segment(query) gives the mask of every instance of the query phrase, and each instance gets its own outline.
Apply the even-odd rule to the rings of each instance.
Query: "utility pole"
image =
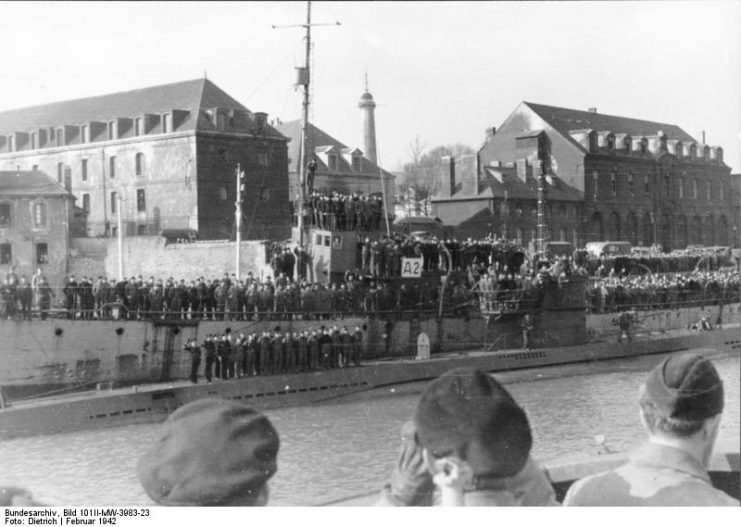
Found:
[[[241,170],[241,166],[238,162],[235,172],[236,176],[235,227],[236,229],[236,250],[235,275],[237,280],[240,280],[241,258],[241,239],[243,195],[246,188],[245,183],[245,174],[243,170]]]
[[[302,130],[300,147],[299,164],[297,168],[298,184],[298,200],[296,208],[297,218],[298,240],[299,246],[303,249],[304,239],[303,210],[306,197],[306,187],[308,163],[312,154],[307,146],[309,135],[310,76],[311,34],[311,26],[340,25],[339,21],[332,24],[322,23],[311,24],[311,1],[307,1],[307,16],[305,24],[277,26],[273,25],[274,29],[280,28],[303,27],[306,31],[305,63],[303,67],[296,68],[297,72],[297,79],[296,86],[303,86]]]

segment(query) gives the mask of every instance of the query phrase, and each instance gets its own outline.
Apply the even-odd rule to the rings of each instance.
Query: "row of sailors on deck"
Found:
[[[559,506],[549,478],[532,456],[533,437],[527,413],[495,378],[482,371],[459,367],[430,382],[420,397],[412,418],[402,426],[400,450],[387,485],[381,490],[379,506]],[[570,506],[739,506],[739,501],[712,485],[708,470],[724,407],[723,383],[711,361],[697,354],[689,353],[667,357],[648,374],[639,394],[640,419],[649,438],[622,466],[577,480],[568,490],[562,504]],[[147,495],[159,506],[243,506],[268,505],[270,480],[276,472],[280,442],[278,432],[268,418],[244,404],[231,400],[205,398],[186,404],[173,413],[163,425],[160,434],[138,461],[137,476]],[[0,489],[0,505],[36,505],[29,493],[17,488]]]
[[[252,332],[247,334],[241,333],[233,340],[231,333],[207,335],[200,345],[193,337],[184,343],[184,351],[190,355],[191,364],[190,379],[193,384],[198,382],[200,365],[203,358],[204,366],[203,374],[207,382],[211,382],[213,378],[224,380],[234,378],[303,372],[321,369],[335,369],[359,365],[363,338],[363,332],[358,325],[352,334],[344,326],[340,329],[336,326],[329,328],[309,329],[299,332],[281,332],[279,326],[272,331]]]

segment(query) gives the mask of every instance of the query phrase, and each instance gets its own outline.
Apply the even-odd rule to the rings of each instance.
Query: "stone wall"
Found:
[[[165,240],[160,237],[133,237],[124,240],[123,253],[124,264],[123,269],[124,276],[139,275],[160,277],[164,279],[170,276],[190,280],[202,276],[207,279],[222,277],[224,273],[234,274],[236,262],[235,243],[225,241],[203,242],[188,244],[175,244],[165,245]],[[242,242],[241,265],[242,277],[251,271],[256,277],[273,273],[266,258],[267,242],[261,241]],[[108,276],[116,276],[118,272],[118,253],[116,241],[112,240],[108,247],[108,254],[106,258],[106,268]]]

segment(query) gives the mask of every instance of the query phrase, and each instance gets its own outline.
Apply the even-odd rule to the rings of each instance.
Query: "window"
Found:
[[[115,139],[115,121],[110,121],[107,126],[108,130],[108,140],[112,140]]]
[[[219,190],[219,199],[225,201],[226,201],[228,197],[228,191],[226,186],[222,186]]]
[[[137,211],[140,212],[144,212],[146,211],[146,207],[145,190],[143,189],[137,189]]]
[[[712,188],[711,181],[708,180],[706,183],[706,198],[707,200],[711,200],[712,198]]]
[[[135,121],[135,135],[138,136],[143,135],[143,119],[141,118],[136,118]]]
[[[353,156],[352,159],[352,167],[353,171],[359,172],[361,169],[361,161],[360,156]]]
[[[36,243],[36,260],[37,264],[47,264],[49,260],[48,253],[48,247],[47,243]]]
[[[611,187],[612,197],[615,197],[617,194],[617,177],[616,173],[613,172],[611,175]],[[564,241],[566,240],[561,240]]]
[[[109,159],[109,177],[111,178],[115,178],[116,176],[116,156],[111,156]]]
[[[0,244],[0,265],[12,265],[12,245],[9,243]]]
[[[144,154],[140,153],[137,153],[135,157],[135,172],[137,176],[141,176],[143,173],[144,158]]]
[[[47,222],[47,211],[45,203],[35,203],[34,206],[34,223],[36,227],[42,227],[46,226]]]
[[[172,131],[172,115],[168,113],[169,114],[164,114],[162,120],[162,132],[164,133],[168,133]]]
[[[221,147],[218,151],[218,158],[220,162],[225,162],[227,158],[226,151],[226,149],[222,148]]]
[[[6,227],[11,225],[11,205],[8,203],[0,203],[0,226]]]
[[[684,198],[684,188],[685,182],[684,177],[680,177],[679,180],[679,189],[678,187],[679,194],[679,198],[682,199]]]
[[[86,159],[82,159],[81,162],[81,177],[82,181],[87,181],[88,177],[88,170],[87,172],[88,166],[88,160]]]
[[[146,235],[146,230],[147,226],[145,225],[138,225],[137,228],[137,235]]]
[[[57,175],[58,183],[61,184],[63,183],[64,168],[64,164],[60,161],[57,165]]]
[[[693,179],[693,199],[698,199],[698,184],[697,179]]]
[[[37,172],[38,170],[38,165],[36,164],[35,163],[32,167],[32,171]]]
[[[607,138],[607,147],[609,150],[613,150],[614,148],[614,140],[615,142],[614,136],[610,135],[608,135]],[[565,241],[565,240],[566,239],[562,240]]]
[[[257,155],[257,162],[259,166],[267,166],[269,165],[269,161],[268,154],[265,152],[259,152]]]
[[[664,181],[664,196],[666,197],[671,197],[670,179],[668,175],[664,175],[663,179]]]
[[[89,134],[89,128],[87,125],[83,125],[80,127],[81,133],[81,142],[83,143],[87,143],[90,141]]]
[[[270,194],[270,189],[265,187],[261,187],[259,191],[259,200],[266,201],[264,200],[269,200]]]
[[[593,171],[592,175],[593,187],[593,197],[596,199],[598,195],[599,179],[599,175],[597,171]]]
[[[331,170],[337,170],[338,166],[337,156],[331,153],[328,157],[328,168]]]
[[[559,216],[563,217],[566,216],[566,208],[564,204],[560,204],[558,207],[558,212]]]
[[[646,195],[651,195],[650,182],[649,176],[645,176],[644,183],[644,191]]]
[[[723,202],[725,193],[724,191],[725,189],[725,182],[723,181],[721,181],[721,183],[719,187],[719,200]]]
[[[226,117],[224,113],[219,111],[216,115],[216,125],[218,130],[225,130],[226,128]]]
[[[628,175],[628,190],[631,197],[635,197],[635,185],[634,176],[631,172]]]
[[[110,193],[110,209],[112,214],[118,213],[117,212],[118,200],[118,196],[116,191]]]
[[[85,192],[82,196],[82,208],[86,213],[90,213],[90,194],[86,193]]]
[[[64,144],[64,138],[63,129],[60,128],[56,130],[56,146],[63,146]]]

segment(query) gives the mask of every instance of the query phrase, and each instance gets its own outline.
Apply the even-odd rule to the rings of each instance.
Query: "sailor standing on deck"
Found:
[[[195,384],[197,383],[198,375],[198,371],[201,360],[201,351],[195,339],[193,338],[187,340],[183,350],[190,354],[191,364],[190,381]]]

